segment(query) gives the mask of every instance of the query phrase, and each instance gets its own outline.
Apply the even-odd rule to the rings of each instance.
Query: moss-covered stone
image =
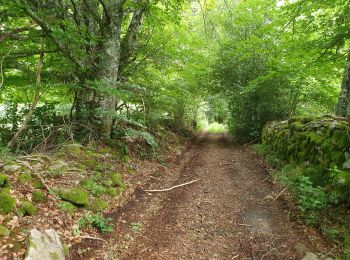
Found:
[[[97,212],[98,212],[102,211],[108,207],[108,204],[103,200],[99,198],[93,200],[89,207],[92,211]]]
[[[14,208],[16,204],[16,200],[9,194],[4,192],[1,192],[0,195],[0,214],[7,214],[11,212]]]
[[[30,173],[23,173],[19,175],[18,179],[18,183],[22,185],[30,183],[32,179],[32,177]]]
[[[37,203],[41,203],[46,201],[47,200],[46,196],[44,192],[39,190],[37,190],[32,193],[32,198],[33,202]]]
[[[25,216],[31,216],[36,214],[37,213],[37,209],[35,205],[32,202],[28,201],[23,201],[23,203],[22,201],[19,209],[20,213],[24,215]]]
[[[10,235],[10,230],[6,227],[2,225],[0,225],[0,236],[7,237]]]
[[[0,187],[4,188],[5,187],[9,187],[9,177],[7,175],[1,174],[0,175]]]
[[[19,165],[14,163],[10,163],[6,165],[5,165],[3,169],[4,169],[5,172],[12,173],[18,172],[18,171],[23,167]]]
[[[85,191],[81,189],[77,188],[70,188],[72,189],[68,189],[59,191],[59,195],[62,199],[70,202],[77,206],[84,207],[88,205],[89,201],[88,193]]]

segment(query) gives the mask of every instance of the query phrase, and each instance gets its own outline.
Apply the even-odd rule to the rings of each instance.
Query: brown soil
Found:
[[[261,259],[301,259],[307,251],[329,253],[326,244],[317,232],[294,219],[290,219],[290,211],[289,202],[284,198],[284,194],[275,199],[284,188],[267,181],[268,173],[266,165],[248,146],[234,146],[228,136],[221,134],[219,135],[203,135],[168,169],[156,172],[149,183],[137,189],[134,196],[125,207],[111,215],[115,223],[115,232],[103,238],[107,241],[87,240],[71,249],[70,259]],[[173,186],[199,178],[198,182],[165,192],[147,193],[144,189],[154,189]]]

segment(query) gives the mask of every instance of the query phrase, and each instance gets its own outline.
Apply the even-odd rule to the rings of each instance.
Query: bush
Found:
[[[80,219],[78,223],[80,228],[83,228],[87,226],[92,226],[98,228],[100,231],[104,233],[113,231],[113,226],[115,225],[108,223],[113,219],[109,218],[105,218],[101,213],[96,213],[98,214],[89,215],[91,214],[85,215]]]

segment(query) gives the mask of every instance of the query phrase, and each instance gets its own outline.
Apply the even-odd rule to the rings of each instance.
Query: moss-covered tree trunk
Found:
[[[350,49],[348,52],[347,60],[344,72],[343,80],[342,82],[341,91],[336,109],[336,115],[338,116],[342,116],[344,117],[350,114]]]

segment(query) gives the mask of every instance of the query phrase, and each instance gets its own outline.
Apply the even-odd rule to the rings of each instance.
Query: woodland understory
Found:
[[[185,148],[190,139],[199,132],[228,132],[234,139],[236,144],[252,145],[274,169],[272,177],[290,190],[303,220],[336,245],[338,253],[333,256],[350,260],[350,222],[344,216],[349,214],[350,192],[350,139],[349,135],[350,91],[350,6],[349,0],[231,0],[201,0],[195,1],[169,0],[1,0],[0,6],[0,257],[25,257],[28,232],[37,222],[44,228],[55,228],[64,239],[66,250],[86,237],[98,240],[101,233],[114,232],[107,214],[122,206],[140,185],[157,169],[170,165]]]

